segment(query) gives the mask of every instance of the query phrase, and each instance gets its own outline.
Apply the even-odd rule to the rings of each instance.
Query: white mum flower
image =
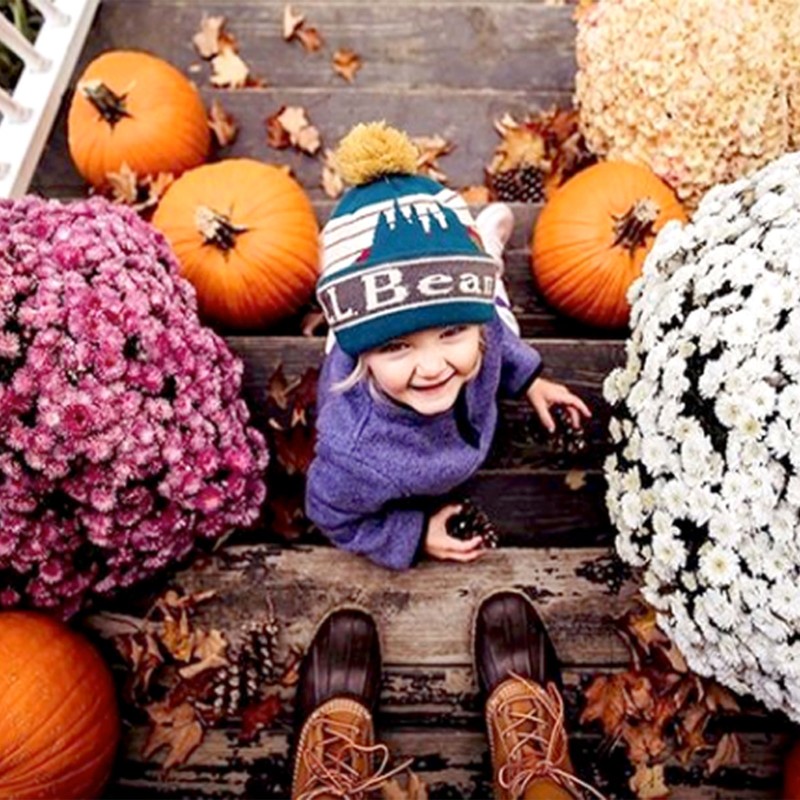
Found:
[[[653,555],[652,567],[664,578],[668,579],[686,564],[687,552],[684,542],[672,535],[659,533],[654,536],[652,541]]]
[[[744,409],[742,401],[736,396],[726,394],[720,397],[713,406],[717,417],[722,424],[728,427],[735,427],[744,414]]]
[[[706,583],[712,586],[723,586],[729,584],[740,576],[741,572],[739,564],[739,558],[733,550],[719,545],[709,547],[701,556],[699,563],[700,575]]]

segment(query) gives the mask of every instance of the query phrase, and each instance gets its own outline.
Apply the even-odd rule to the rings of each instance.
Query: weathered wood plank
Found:
[[[198,622],[234,632],[246,621],[265,613],[268,601],[274,605],[276,617],[283,622],[284,646],[306,647],[319,620],[334,607],[349,603],[367,608],[376,618],[383,635],[383,651],[386,664],[469,664],[471,660],[471,623],[476,606],[489,592],[514,586],[532,598],[540,610],[563,664],[617,664],[626,660],[628,652],[613,631],[611,620],[628,609],[636,593],[635,583],[603,568],[609,552],[605,549],[539,550],[507,548],[487,553],[477,565],[426,561],[410,571],[392,572],[376,566],[363,558],[330,548],[307,546],[290,549],[264,545],[221,548],[213,557],[200,558],[174,578],[187,593],[215,589],[218,595],[198,610]]]
[[[257,742],[245,745],[238,742],[235,729],[208,730],[202,744],[185,765],[162,774],[159,762],[141,760],[139,756],[147,731],[136,726],[127,736],[125,759],[120,763],[114,786],[106,793],[109,798],[153,797],[160,798],[232,796],[236,797],[283,798],[288,796],[291,769],[288,730],[264,733]],[[429,785],[432,798],[486,798],[491,796],[489,752],[483,731],[401,728],[379,732],[379,739],[388,745],[396,762],[409,756],[415,759],[412,767]],[[675,797],[684,800],[744,800],[765,800],[778,797],[780,782],[780,755],[787,742],[783,734],[756,733],[742,735],[742,760],[740,766],[722,769],[702,786],[702,763],[700,759],[686,767],[677,764],[669,765],[667,776]],[[571,748],[577,771],[611,798],[629,798],[623,761],[614,752],[610,756],[598,750],[600,742],[596,736],[574,735],[571,739]]]
[[[272,86],[334,88],[343,85],[343,79],[331,69],[331,56],[336,49],[346,47],[358,52],[365,64],[355,79],[357,88],[375,87],[411,88],[434,81],[440,86],[497,89],[567,88],[575,81],[574,26],[571,7],[539,4],[425,4],[422,19],[418,5],[335,2],[299,7],[324,38],[323,50],[309,55],[298,42],[286,43],[282,35],[283,3],[239,2],[231,9],[215,0],[196,0],[192,2],[148,3],[113,0],[102,5],[81,60],[80,68],[105,49],[144,46],[200,81],[207,82],[208,66],[195,74],[189,69],[202,62],[191,42],[204,14],[226,16],[228,30],[235,35],[240,53],[254,74]],[[518,24],[524,14],[525,25]],[[167,16],[171,24],[162,24]]]
[[[322,198],[321,179],[322,161],[289,149],[275,150],[266,145],[265,119],[284,105],[303,105],[311,121],[319,128],[325,147],[334,147],[355,123],[381,119],[406,130],[413,136],[440,134],[455,144],[455,150],[441,162],[454,188],[484,184],[483,168],[489,162],[499,140],[492,123],[508,112],[518,117],[537,109],[570,105],[569,91],[487,91],[480,89],[452,89],[423,86],[394,91],[380,88],[273,89],[231,90],[201,89],[208,106],[216,97],[240,123],[239,138],[221,154],[225,157],[247,157],[287,166],[313,199]],[[83,183],[71,163],[66,144],[66,113],[63,105],[32,182],[33,191],[48,196],[61,196]]]

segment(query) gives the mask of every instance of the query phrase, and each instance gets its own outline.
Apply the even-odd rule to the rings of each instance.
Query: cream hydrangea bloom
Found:
[[[800,96],[800,34],[800,14],[796,0],[599,0],[578,14],[576,97],[582,131],[592,151],[607,158],[643,162],[674,188],[681,200],[692,208],[711,185],[745,176],[791,148],[793,122],[800,144],[800,102],[791,103]]]

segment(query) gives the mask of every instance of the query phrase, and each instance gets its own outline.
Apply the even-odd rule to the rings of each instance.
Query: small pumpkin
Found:
[[[89,642],[65,625],[42,614],[12,611],[0,614],[0,796],[17,800],[37,798],[98,798],[110,774],[119,737],[119,720],[112,677],[99,654]]]
[[[630,285],[641,273],[642,266],[658,231],[671,219],[686,221],[686,215],[673,192],[648,167],[624,162],[600,162],[580,172],[555,191],[544,207],[535,226],[532,244],[532,269],[537,284],[544,298],[556,309],[582,322],[599,327],[616,328],[627,324],[631,310],[625,296]]]
[[[80,174],[97,189],[106,185],[108,173],[118,172],[125,162],[138,176],[155,176],[163,172],[175,176],[204,162],[208,156],[211,139],[205,107],[197,89],[182,73],[170,64],[150,54],[136,51],[109,51],[92,61],[79,79],[69,109],[67,124],[69,152]]]
[[[263,328],[298,310],[311,297],[318,275],[319,251],[317,222],[313,208],[303,189],[281,168],[248,159],[231,159],[199,167],[185,174],[170,186],[162,198],[152,220],[154,225],[163,232],[180,261],[182,274],[195,286],[201,316],[208,321],[229,329],[248,330]]]
[[[783,774],[783,790],[781,797],[787,800],[800,800],[800,742],[796,741],[792,746],[787,755],[784,761]]]

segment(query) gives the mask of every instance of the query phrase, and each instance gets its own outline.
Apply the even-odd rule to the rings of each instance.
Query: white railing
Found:
[[[27,0],[43,15],[43,24],[34,44],[30,44],[9,21],[0,14],[0,41],[20,57],[25,64],[12,95],[0,89],[0,198],[18,197],[26,192],[53,123],[56,114],[100,0]]]

